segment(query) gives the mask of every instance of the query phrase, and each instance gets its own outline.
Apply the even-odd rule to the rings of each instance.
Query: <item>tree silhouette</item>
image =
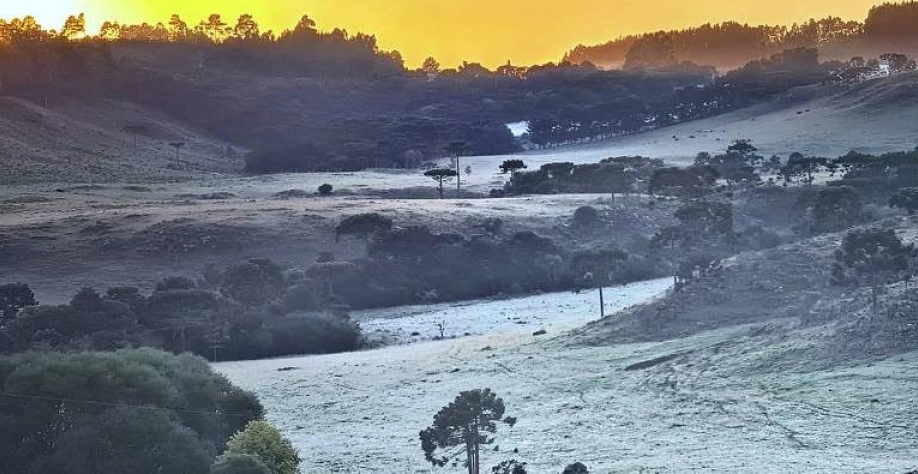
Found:
[[[175,167],[178,168],[180,164],[180,149],[186,146],[186,142],[172,142],[168,144],[175,149]]]
[[[61,37],[68,39],[73,39],[78,38],[84,35],[86,31],[86,23],[84,14],[81,12],[78,16],[70,15],[66,20],[61,31]]]
[[[216,43],[222,42],[227,36],[229,29],[227,25],[219,14],[211,14],[206,21],[200,23],[200,27],[205,35],[213,42]]]
[[[458,172],[456,170],[445,168],[435,168],[425,172],[424,175],[432,179],[438,183],[438,190],[440,199],[444,198],[444,183],[449,181],[453,178],[458,176]]]
[[[517,421],[513,418],[504,418],[505,407],[503,401],[488,388],[461,392],[456,399],[437,413],[430,427],[420,432],[421,447],[425,455],[425,459],[433,465],[441,467],[452,461],[465,452],[465,464],[469,474],[479,474],[479,456],[481,447],[492,444],[495,440],[488,435],[497,432],[497,423],[502,422],[512,426]]]
[[[174,41],[180,40],[188,36],[189,30],[187,23],[181,19],[181,17],[177,14],[172,14],[168,23],[168,29],[170,38]]]
[[[428,75],[430,77],[435,77],[440,71],[440,63],[436,59],[432,57],[426,58],[421,67],[421,71]]]
[[[255,21],[252,15],[248,14],[243,14],[238,18],[237,23],[233,29],[233,33],[235,37],[244,40],[252,40],[260,37],[259,25]]]

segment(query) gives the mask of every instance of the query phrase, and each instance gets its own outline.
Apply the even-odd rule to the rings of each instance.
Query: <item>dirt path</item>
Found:
[[[757,347],[750,327],[737,327],[664,343],[593,347],[569,347],[563,338],[539,339],[524,331],[402,346],[356,353],[262,361],[218,364],[217,368],[236,383],[257,393],[266,405],[269,420],[279,425],[304,456],[304,471],[318,473],[347,472],[399,473],[432,472],[424,462],[416,433],[428,425],[434,413],[463,390],[490,387],[504,398],[509,414],[520,419],[515,428],[498,435],[499,450],[483,455],[485,467],[511,457],[527,461],[535,473],[559,472],[567,464],[581,460],[594,472],[853,473],[898,473],[916,467],[918,451],[909,427],[918,422],[908,399],[918,380],[918,354],[874,365],[810,373],[745,373],[740,370],[749,353],[759,355],[769,347]],[[617,306],[637,303],[651,295],[631,290],[632,299],[620,294]],[[556,309],[546,304],[546,314]]]

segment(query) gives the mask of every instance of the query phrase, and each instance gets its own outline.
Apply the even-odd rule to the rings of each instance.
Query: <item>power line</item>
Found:
[[[136,405],[125,403],[106,402],[100,401],[70,398],[45,396],[24,394],[20,393],[0,390],[0,396],[15,398],[26,400],[34,400],[77,403],[82,403],[90,405],[113,407],[123,407],[147,410],[153,410],[170,411],[184,414],[204,416],[217,416],[247,418],[253,418],[252,414],[210,412],[190,410],[175,408],[152,406]]]

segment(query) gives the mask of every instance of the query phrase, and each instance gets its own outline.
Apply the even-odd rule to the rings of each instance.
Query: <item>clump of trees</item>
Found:
[[[160,282],[152,293],[147,295],[132,287],[112,287],[102,294],[91,288],[82,289],[66,305],[26,307],[0,325],[0,338],[7,342],[0,351],[13,352],[31,349],[80,350],[111,350],[127,347],[150,346],[178,353],[187,351],[217,360],[248,359],[295,354],[351,351],[361,344],[361,331],[325,292],[326,283],[303,277],[286,275],[277,264],[265,259],[254,259],[211,274],[203,284],[187,278],[168,278]]]
[[[190,355],[175,356],[149,349],[100,353],[67,354],[31,352],[0,358],[0,419],[4,428],[0,432],[0,456],[5,472],[45,474],[58,472],[103,474],[179,472],[206,473],[219,452],[223,451],[231,435],[262,416],[263,410],[255,396],[232,385],[223,377],[215,373],[204,360]]]
[[[641,157],[613,157],[594,164],[553,163],[545,164],[535,171],[515,171],[505,191],[512,194],[594,193],[633,193],[646,192],[646,184],[656,170],[663,167],[663,160]],[[509,170],[517,169],[511,162]]]
[[[904,244],[892,229],[868,229],[850,231],[845,235],[841,247],[835,252],[831,275],[834,284],[868,285],[871,290],[872,306],[876,316],[879,290],[882,285],[902,280],[909,274],[910,260],[915,252],[913,246]]]
[[[687,201],[675,211],[674,216],[678,221],[677,225],[666,226],[656,233],[652,240],[652,244],[666,254],[675,283],[695,278],[704,274],[713,263],[733,253],[736,249],[736,235],[734,227],[734,216],[732,203],[705,199]]]

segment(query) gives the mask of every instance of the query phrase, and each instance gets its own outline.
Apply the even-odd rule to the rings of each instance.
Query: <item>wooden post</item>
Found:
[[[601,318],[605,318],[604,305],[604,300],[603,287],[599,286],[600,307]]]

